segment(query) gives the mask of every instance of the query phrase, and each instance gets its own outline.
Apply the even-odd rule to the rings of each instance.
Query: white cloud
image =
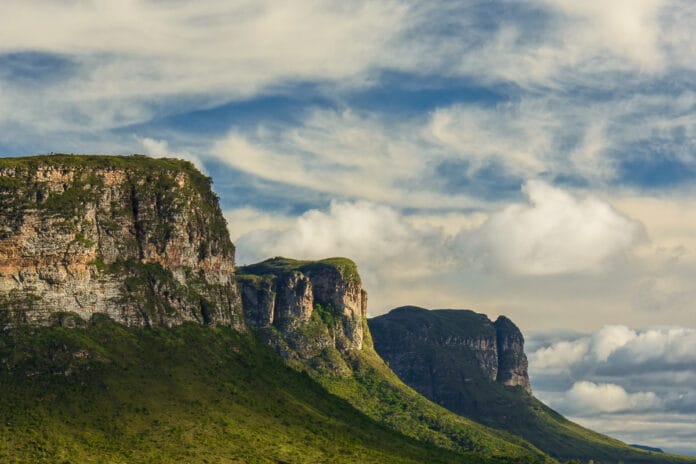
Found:
[[[647,368],[655,371],[679,369],[696,369],[696,329],[677,327],[647,329],[636,331],[620,325],[603,326],[593,334],[568,341],[560,341],[541,347],[530,355],[530,366],[540,372],[547,369],[572,372],[578,365],[585,369],[591,366],[591,371],[614,372],[639,372]]]
[[[661,36],[660,12],[671,2],[664,0],[616,0],[609,2],[598,0],[585,0],[581,2],[570,0],[541,0],[566,16],[564,36],[568,41],[591,50],[599,50],[603,48],[617,55],[629,59],[644,69],[651,70],[661,67],[663,59]]]
[[[6,80],[0,88],[1,107],[11,109],[0,116],[0,128],[18,126],[40,132],[62,133],[102,131],[146,122],[163,114],[181,111],[181,98],[190,109],[201,109],[248,97],[294,82],[326,82],[333,95],[346,88],[359,88],[380,82],[376,77],[383,69],[468,77],[475,76],[480,82],[514,82],[533,89],[553,89],[568,104],[564,86],[574,87],[578,82],[603,89],[625,84],[616,80],[616,72],[634,72],[638,69],[693,69],[693,50],[690,35],[694,7],[687,2],[652,0],[622,0],[606,5],[599,1],[543,0],[511,3],[523,11],[538,8],[557,13],[543,23],[527,23],[520,18],[507,18],[494,25],[480,25],[474,9],[462,9],[444,2],[422,3],[395,0],[351,2],[350,8],[338,1],[296,1],[286,5],[267,0],[227,2],[204,0],[192,5],[184,2],[156,3],[140,0],[113,2],[29,2],[10,0],[3,3],[3,14],[0,18],[0,53],[35,51],[61,54],[75,64],[72,75],[39,87]],[[543,131],[524,145],[505,144],[504,152],[522,168],[537,170],[545,163],[550,129],[561,125],[553,115],[522,111],[516,120],[514,104],[508,113],[503,107],[497,111],[505,124],[485,138],[492,125],[476,124],[474,111],[466,116],[481,135],[476,142],[509,132],[524,137],[534,136],[535,124]],[[443,112],[434,121],[435,136],[446,143],[468,143],[436,130],[450,123]],[[461,26],[448,28],[446,34],[438,27],[443,21]],[[602,146],[592,146],[589,140],[586,153],[601,152]],[[499,149],[482,144],[482,153]],[[483,111],[480,116],[487,120],[496,116]],[[455,120],[451,127],[462,127]]]
[[[35,51],[66,55],[76,64],[73,74],[63,80],[40,88],[24,87],[22,82],[6,82],[15,98],[4,96],[2,100],[10,100],[12,111],[4,111],[0,122],[23,124],[36,130],[59,131],[103,130],[146,122],[155,115],[180,110],[173,102],[185,97],[195,109],[252,96],[266,88],[283,82],[335,80],[360,83],[365,72],[379,63],[386,44],[402,27],[406,8],[395,1],[360,0],[347,7],[343,2],[298,1],[286,4],[266,0],[227,2],[206,0],[192,3],[169,1],[166,5],[142,0],[86,2],[27,2],[10,0],[3,3],[3,14],[0,18],[0,53]]]
[[[253,231],[241,236],[237,241],[240,261],[244,263],[279,255],[301,259],[318,259],[333,256],[346,256],[356,261],[367,284],[376,287],[381,277],[393,273],[401,275],[420,275],[446,255],[446,249],[438,250],[445,240],[441,230],[430,226],[423,228],[416,227],[395,210],[389,207],[365,202],[341,202],[333,201],[327,211],[311,210],[290,222],[285,222],[279,227]],[[234,228],[234,221],[230,220],[230,228]]]
[[[638,334],[626,339],[625,343],[619,345],[613,350],[615,363],[624,363],[636,366],[649,365],[654,369],[660,366],[689,366],[696,370],[696,330],[684,328],[668,328],[664,329],[654,329],[643,331]]]
[[[548,167],[545,159],[549,154],[553,144],[553,132],[560,128],[561,122],[553,117],[538,101],[532,102],[526,101],[518,104],[505,104],[490,108],[468,107],[460,105],[437,109],[432,115],[426,134],[431,139],[462,158],[471,162],[470,172],[474,172],[488,161],[497,160],[514,172],[526,177],[537,175]]]
[[[333,201],[326,210],[310,210],[295,219],[282,215],[271,215],[245,209],[227,211],[226,216],[237,246],[237,259],[240,264],[246,264],[274,256],[283,256],[300,259],[317,259],[335,256],[347,256],[357,263],[365,288],[370,294],[370,314],[378,314],[401,304],[423,304],[427,301],[437,305],[439,292],[434,291],[431,284],[433,276],[447,274],[457,266],[457,254],[452,237],[464,229],[475,227],[481,220],[478,214],[457,214],[439,218],[440,225],[435,225],[425,217],[418,215],[405,215],[388,206],[361,201],[349,202]],[[236,225],[250,216],[259,226],[252,229],[236,230]],[[424,293],[423,287],[429,287],[430,291]]]
[[[231,240],[235,242],[246,234],[262,231],[284,230],[292,226],[297,218],[277,213],[270,213],[247,207],[244,208],[232,209],[224,211],[224,215],[227,221]],[[260,253],[254,254],[254,250],[248,250],[247,253],[255,257],[251,259],[257,259],[261,257]],[[265,250],[258,251],[265,254]]]
[[[0,21],[0,49],[5,50],[40,50],[85,56],[107,54],[118,57],[94,69],[95,74],[83,91],[92,98],[136,95],[148,95],[228,88],[230,94],[246,94],[251,89],[280,79],[351,77],[370,66],[379,55],[385,42],[398,30],[406,9],[394,1],[360,1],[348,7],[337,1],[320,2],[302,1],[285,4],[269,1],[249,1],[223,2],[204,0],[193,5],[185,2],[170,2],[165,7],[156,3],[138,0],[114,2],[65,3],[45,2],[38,9],[36,4],[10,0],[3,4],[5,13]]]
[[[652,246],[639,249],[641,256],[650,261],[650,265],[655,268],[661,268],[656,274],[668,279],[675,277],[669,275],[668,269],[696,262],[696,237],[693,233],[693,224],[696,224],[696,212],[691,206],[693,202],[690,194],[687,192],[676,197],[669,197],[659,196],[651,197],[644,194],[623,195],[613,199],[612,204],[624,214],[637,219],[645,226],[646,231],[652,242]],[[665,282],[665,288],[670,285]],[[669,287],[663,290],[670,291]]]
[[[608,204],[594,197],[578,199],[566,192],[539,181],[529,181],[523,189],[530,203],[526,205],[512,205],[491,216],[481,229],[480,236],[488,245],[498,263],[506,269],[514,273],[534,275],[586,272],[597,272],[603,269],[611,259],[630,250],[637,242],[642,232],[639,224],[619,214]]]
[[[579,363],[584,360],[588,352],[590,341],[587,339],[582,339],[578,341],[561,341],[556,343],[551,346],[541,348],[530,354],[531,364],[535,370],[553,371],[555,372],[564,370],[571,366]]]
[[[567,334],[568,339],[559,341],[556,332],[532,335],[532,345],[539,346],[529,356],[531,382],[537,397],[558,411],[585,426],[629,442],[663,447],[667,452],[692,451],[696,430],[692,427],[696,410],[696,329],[683,327],[661,327],[649,329],[633,329],[623,326],[606,326],[588,335]]]
[[[635,95],[610,101],[573,101],[555,96],[528,96],[517,101],[488,106],[458,104],[437,108],[434,112],[396,120],[384,115],[348,110],[312,109],[291,123],[261,123],[245,131],[238,128],[211,144],[211,154],[230,166],[262,178],[347,199],[360,199],[405,208],[486,208],[489,200],[510,194],[516,183],[538,178],[550,181],[565,181],[591,189],[615,190],[625,174],[622,162],[642,162],[643,155],[634,148],[656,140],[683,163],[696,167],[696,160],[686,147],[696,140],[696,125],[683,115],[689,112],[687,101],[696,101],[694,96],[687,92],[678,97]],[[670,142],[673,133],[684,134],[686,143]],[[577,203],[590,207],[591,199]],[[617,217],[610,211],[604,219]]]
[[[364,116],[348,111],[317,110],[312,112],[297,126],[268,127],[263,125],[245,134],[236,131],[216,142],[212,150],[215,157],[236,169],[270,180],[328,193],[334,197],[365,200],[395,206],[429,208],[434,206],[455,208],[472,207],[480,202],[464,194],[452,194],[434,191],[427,180],[421,177],[439,158],[438,149],[419,137],[419,121],[408,121],[394,124],[370,115]]]
[[[476,263],[490,261],[488,254],[493,254],[493,261],[486,263],[520,275],[543,275],[573,272],[600,272],[614,255],[630,250],[640,230],[636,224],[614,212],[607,204],[592,198],[578,200],[567,193],[539,182],[530,182],[526,188],[531,204],[511,206],[486,218],[479,213],[452,215],[441,220],[439,226],[426,215],[406,215],[387,205],[362,201],[333,201],[328,210],[310,210],[294,220],[284,216],[272,217],[266,214],[245,210],[229,211],[230,227],[237,239],[239,258],[243,263],[278,255],[307,259],[315,259],[330,256],[348,256],[356,261],[372,287],[381,289],[385,280],[395,283],[406,276],[432,276],[444,272],[471,271],[476,269]],[[259,226],[244,228],[244,235],[234,227],[250,217]]]
[[[624,326],[618,325],[612,325],[603,327],[593,335],[590,350],[595,360],[599,362],[606,362],[611,354],[637,337],[636,332]]]
[[[626,413],[606,415],[602,414],[595,416],[575,417],[571,419],[588,428],[617,438],[627,443],[635,443],[658,447],[667,452],[696,456],[696,421],[693,420],[693,416],[682,414],[663,414],[652,411],[641,413]]]
[[[566,392],[565,398],[571,410],[580,415],[585,415],[595,413],[611,413],[629,411],[645,411],[659,408],[663,402],[652,392],[646,392],[628,393],[619,385],[607,383],[599,384],[587,381],[579,381],[574,384],[570,390]]]

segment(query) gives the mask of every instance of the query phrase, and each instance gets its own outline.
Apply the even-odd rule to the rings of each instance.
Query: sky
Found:
[[[7,157],[43,153],[136,153],[189,159],[213,179],[241,265],[277,255],[309,259],[340,255],[355,259],[370,297],[370,317],[407,304],[436,308],[470,308],[493,317],[505,313],[528,334],[533,386],[541,398],[583,423],[628,440],[696,454],[696,343],[694,310],[696,267],[696,83],[696,4],[689,0],[474,0],[461,2],[394,0],[312,1],[48,0],[5,0],[0,18],[0,152]]]

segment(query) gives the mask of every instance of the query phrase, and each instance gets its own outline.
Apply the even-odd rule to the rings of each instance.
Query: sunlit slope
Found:
[[[366,417],[347,402],[331,395],[307,376],[286,367],[278,356],[251,335],[240,335],[231,329],[188,324],[172,329],[129,329],[100,316],[84,328],[22,328],[0,334],[0,463],[219,463],[390,462],[417,463],[490,462],[484,456],[472,455],[468,458],[400,435]]]

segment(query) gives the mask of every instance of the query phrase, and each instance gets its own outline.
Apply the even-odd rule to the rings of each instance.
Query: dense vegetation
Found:
[[[324,259],[316,261],[302,260],[298,260],[281,257],[276,257],[255,264],[239,267],[236,274],[242,278],[250,278],[268,276],[279,276],[294,271],[306,273],[314,271],[320,271],[323,269],[334,269],[339,272],[344,281],[360,285],[361,281],[355,263],[349,259],[341,257],[336,257]]]
[[[404,384],[370,348],[342,355],[335,351],[325,353],[321,360],[315,360],[312,367],[308,369],[309,374],[336,396],[343,398],[370,417],[408,436],[459,452],[473,451],[502,459],[506,462],[551,462],[544,454],[526,441],[506,432],[487,428],[466,418],[457,415],[433,403]]]
[[[11,168],[30,173],[47,166],[58,166],[64,168],[81,170],[95,168],[122,169],[148,171],[152,172],[157,171],[182,172],[192,179],[198,190],[202,193],[210,190],[211,179],[203,174],[191,163],[184,160],[172,158],[154,158],[141,155],[84,155],[62,154],[52,154],[22,157],[0,157],[0,169]],[[5,177],[3,182],[18,182],[18,178]]]
[[[405,437],[373,421],[342,400],[328,393],[310,378],[285,366],[279,357],[250,334],[242,335],[230,329],[187,324],[173,329],[131,329],[115,323],[103,316],[95,316],[91,322],[70,330],[62,327],[22,328],[2,333],[0,342],[0,463],[195,463],[406,462],[501,462],[474,454],[458,455]]]

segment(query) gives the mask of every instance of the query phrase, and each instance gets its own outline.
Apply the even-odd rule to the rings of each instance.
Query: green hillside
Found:
[[[367,322],[363,315],[362,345],[360,349],[338,349],[330,345],[315,355],[315,350],[308,354],[303,348],[319,338],[335,339],[340,336],[345,323],[351,323],[343,319],[346,309],[334,308],[330,318],[320,317],[321,301],[315,300],[315,307],[311,318],[305,322],[297,321],[290,327],[271,325],[257,330],[262,335],[268,336],[289,365],[308,374],[333,394],[345,400],[369,417],[406,435],[460,453],[475,452],[498,457],[506,462],[547,462],[549,457],[526,441],[506,432],[486,427],[469,419],[455,414],[433,403],[403,383],[374,351]],[[331,282],[332,288],[351,287],[354,296],[360,293],[360,280],[354,262],[344,258],[334,258],[318,261],[301,261],[284,258],[273,258],[262,262],[238,268],[238,281],[264,294],[264,300],[278,300],[268,291],[280,282],[287,284],[283,276],[295,273],[306,273],[317,286],[322,285],[312,272],[332,267],[341,275]],[[247,315],[257,309],[247,304],[244,309]],[[304,288],[292,288],[291,294]]]
[[[549,458],[528,442],[510,433],[482,426],[478,423],[453,413],[435,404],[403,383],[375,352],[362,350],[341,358],[335,353],[327,353],[324,359],[333,364],[330,370],[320,366],[307,372],[333,394],[344,399],[370,417],[404,434],[438,446],[460,452],[471,450],[486,455],[496,456],[504,462],[553,462]],[[337,365],[345,364],[346,368],[338,373],[330,373]]]
[[[67,329],[62,327],[22,328],[2,333],[0,342],[0,463],[209,463],[400,462],[406,463],[501,462],[475,454],[457,454],[409,439],[369,419],[345,401],[329,394],[312,379],[285,366],[279,357],[250,334],[241,335],[231,329],[188,324],[172,329],[129,329],[100,315],[84,327]]]

